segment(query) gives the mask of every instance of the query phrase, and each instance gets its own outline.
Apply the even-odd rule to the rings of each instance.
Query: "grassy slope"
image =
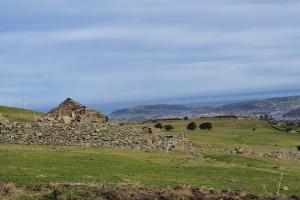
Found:
[[[44,146],[32,146],[0,145],[0,182],[11,182],[23,185],[50,182],[119,182],[130,181],[152,186],[174,186],[180,184],[189,184],[212,187],[221,189],[230,188],[239,188],[258,193],[264,193],[264,184],[269,192],[275,192],[281,172],[284,172],[283,185],[290,187],[286,194],[300,194],[300,161],[275,160],[267,158],[245,156],[229,154],[224,152],[216,152],[211,149],[212,146],[228,147],[245,145],[259,151],[268,151],[275,148],[286,149],[293,149],[300,141],[300,134],[293,134],[289,135],[273,129],[261,122],[247,119],[240,120],[234,119],[209,119],[215,127],[211,132],[200,131],[188,132],[184,129],[188,121],[167,122],[172,124],[176,127],[172,134],[177,134],[182,131],[187,132],[190,139],[201,148],[204,157],[193,155],[183,152],[173,152],[169,153],[152,151],[148,152],[132,150],[121,150],[101,148],[58,147]],[[145,125],[133,124],[132,126],[140,127]],[[198,120],[198,123],[209,120],[208,119]],[[252,127],[256,127],[257,131],[252,131]]]
[[[300,144],[300,134],[291,134],[284,132],[279,131],[271,127],[268,123],[257,120],[249,119],[245,118],[241,119],[229,118],[230,119],[206,118],[202,118],[204,119],[194,120],[198,125],[204,122],[211,122],[214,126],[213,130],[209,131],[203,131],[199,129],[195,131],[187,131],[186,127],[189,121],[179,120],[181,121],[166,121],[161,123],[166,124],[171,124],[175,127],[174,131],[168,132],[168,134],[178,134],[182,132],[187,133],[189,138],[195,143],[203,147],[204,149],[209,146],[218,146],[227,147],[242,146],[244,145],[250,147],[251,149],[265,152],[276,149],[285,150],[294,150],[296,146]],[[149,123],[147,124],[133,124],[132,126],[138,127],[149,126],[153,126],[153,124]],[[257,131],[252,131],[254,127]]]
[[[0,106],[0,112],[4,117],[13,122],[13,121],[24,122],[30,122],[34,120],[35,115],[36,114],[36,117],[41,116],[41,113],[36,113],[34,114],[34,112],[30,110],[21,109],[17,108],[6,107],[4,106]]]

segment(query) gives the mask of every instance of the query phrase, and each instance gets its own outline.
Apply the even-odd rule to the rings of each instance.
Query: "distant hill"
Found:
[[[39,117],[43,115],[43,114],[39,112],[35,112],[31,110],[22,109],[10,107],[2,106],[0,106],[0,112],[3,117],[12,122],[30,122],[34,121],[34,119]]]
[[[283,117],[288,118],[299,118],[300,120],[300,108],[296,108],[298,109],[295,109],[291,111],[286,113]]]
[[[269,110],[277,109],[281,109],[279,110],[286,109],[290,109],[294,107],[295,106],[300,106],[300,96],[294,96],[292,97],[285,97],[273,98],[258,100],[245,101],[237,103],[229,104],[222,106],[219,108],[226,110],[232,109],[235,110],[253,110],[258,109],[256,110],[267,109],[271,109]]]
[[[121,109],[116,111],[111,114],[112,117],[118,120],[141,121],[149,119],[162,118],[182,118],[184,117],[195,118],[212,116],[221,115],[232,115],[255,116],[255,117],[266,114],[271,115],[278,119],[283,119],[288,116],[287,113],[294,111],[300,113],[300,109],[296,110],[294,109],[300,108],[300,96],[292,96],[290,97],[284,97],[264,99],[243,101],[236,103],[221,105],[202,106],[190,107],[183,105],[145,105],[128,108]]]
[[[163,113],[163,116],[167,116],[171,117],[173,115],[177,115],[189,109],[188,107],[181,105],[172,105],[158,104],[156,105],[142,105],[134,107],[121,109],[113,112],[111,115],[114,118],[118,120],[133,121],[142,121],[146,120],[150,118],[159,118]]]
[[[112,115],[116,115],[131,114],[135,115],[144,114],[154,114],[158,112],[171,111],[182,111],[188,109],[187,107],[180,105],[169,105],[160,104],[156,105],[143,105],[130,108],[121,109],[113,112]]]

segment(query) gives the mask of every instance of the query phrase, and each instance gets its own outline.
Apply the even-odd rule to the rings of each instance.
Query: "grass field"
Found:
[[[295,149],[300,142],[300,133],[288,133],[274,129],[271,125],[266,122],[248,118],[204,118],[196,120],[191,120],[199,124],[206,122],[211,122],[213,125],[213,129],[209,131],[206,131],[198,129],[194,131],[189,131],[185,129],[190,120],[161,121],[162,124],[172,124],[176,129],[164,133],[169,134],[176,135],[180,133],[186,133],[193,143],[199,146],[204,150],[210,147],[218,146],[225,147],[243,146],[248,147],[255,151],[256,150],[264,152],[276,149],[283,150],[290,150]],[[139,128],[146,126],[153,127],[155,123],[145,123],[143,124],[128,124],[132,126]],[[256,131],[252,131],[254,127]]]
[[[213,122],[214,129],[210,131],[188,131],[184,128],[189,121],[173,121],[161,122],[165,124],[172,124],[176,129],[164,134],[177,134],[183,132],[187,133],[189,139],[199,147],[199,154],[192,154],[180,151],[169,152],[128,150],[122,149],[96,148],[70,147],[38,146],[0,145],[0,182],[9,183],[14,183],[20,186],[52,182],[80,182],[84,183],[105,182],[132,182],[154,187],[167,186],[174,186],[182,184],[191,184],[197,186],[205,186],[220,189],[242,189],[259,194],[276,192],[281,173],[283,173],[282,184],[288,187],[289,191],[281,191],[285,194],[300,194],[300,162],[295,160],[278,160],[256,156],[238,155],[215,150],[215,148],[230,148],[236,146],[245,146],[259,152],[267,152],[274,149],[287,150],[295,150],[300,143],[300,134],[288,134],[272,128],[264,122],[247,119],[220,119],[215,118],[196,120],[198,124],[207,121]],[[153,127],[153,123],[146,124],[129,124],[138,128],[145,126]],[[256,131],[252,131],[255,126]]]
[[[42,115],[41,113],[36,112],[29,110],[22,109],[9,107],[1,106],[0,107],[0,112],[2,115],[4,117],[10,121],[15,122],[13,121],[22,122],[30,122],[34,120],[36,118]]]

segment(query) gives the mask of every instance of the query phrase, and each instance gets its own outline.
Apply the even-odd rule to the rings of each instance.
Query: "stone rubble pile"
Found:
[[[291,150],[289,151],[278,150],[274,150],[270,152],[264,153],[259,153],[247,148],[239,147],[235,147],[229,152],[233,154],[251,155],[255,155],[261,157],[265,157],[277,159],[295,160],[300,160],[300,152],[298,151]]]
[[[140,130],[125,126],[121,126],[109,123],[99,124],[86,124],[78,123],[66,124],[62,123],[48,124],[33,122],[32,124],[18,123],[4,123],[0,122],[0,143],[30,145],[56,145],[79,146],[97,146],[119,148],[142,149],[163,149],[168,151],[174,149],[190,149],[192,146],[188,139],[183,135],[177,137],[173,136],[162,136],[157,133],[151,133],[147,134]]]
[[[251,150],[244,148],[240,147],[236,146],[238,147],[233,147],[230,151],[230,153],[235,154],[247,154],[251,153]]]
[[[269,152],[265,154],[264,153],[264,157],[268,157],[277,159],[281,159],[296,160],[300,160],[300,152],[292,151],[282,151],[274,150],[276,151]]]
[[[275,150],[268,152],[261,152],[255,151],[245,146],[236,146],[232,148],[218,147],[213,147],[209,149],[212,151],[221,152],[225,152],[233,154],[243,155],[250,156],[254,156],[270,158],[277,159],[293,160],[297,160],[300,161],[300,151],[292,150]]]

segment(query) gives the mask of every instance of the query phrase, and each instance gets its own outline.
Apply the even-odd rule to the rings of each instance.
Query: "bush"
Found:
[[[191,122],[187,125],[186,129],[193,131],[193,130],[197,129],[197,124],[195,122]]]
[[[186,115],[186,117],[184,117],[184,120],[188,120],[189,119]]]
[[[298,151],[300,151],[300,145],[298,145],[297,148]]]
[[[175,128],[173,126],[169,124],[170,125],[167,125],[163,126],[164,129],[168,131],[172,130],[173,129]]]
[[[286,132],[292,132],[293,130],[293,128],[289,127],[287,129],[286,127]]]
[[[153,126],[156,128],[162,129],[163,127],[161,123],[157,123]]]
[[[212,129],[212,124],[209,122],[205,122],[207,123],[203,123],[198,127],[203,130],[208,130]]]

